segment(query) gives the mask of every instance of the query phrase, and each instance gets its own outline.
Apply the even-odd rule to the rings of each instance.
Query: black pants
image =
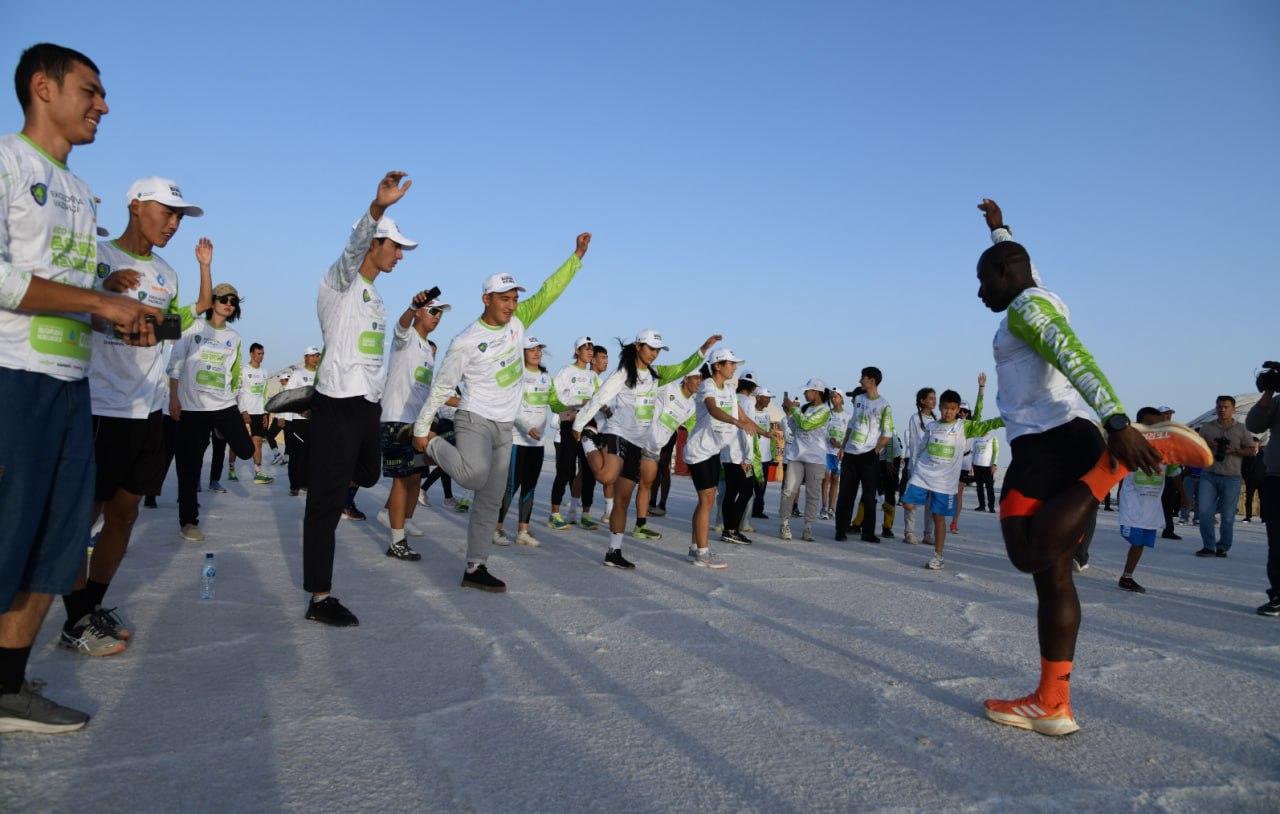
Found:
[[[219,433],[216,432],[211,434],[211,439],[212,453],[210,465],[210,482],[221,481],[226,456],[227,442]]]
[[[297,491],[308,488],[309,446],[310,421],[306,419],[287,420],[285,434],[286,452],[289,458],[288,466],[289,486],[291,491]]]
[[[163,436],[165,463],[164,474],[161,479],[161,484],[167,478],[169,470],[173,462],[177,449],[177,422],[166,414],[163,418]],[[153,495],[148,496],[153,498],[159,496],[160,490]]]
[[[909,483],[911,468],[910,470],[911,462],[909,458],[904,458],[901,473],[898,484],[897,496],[899,501],[905,493]]]
[[[742,519],[754,493],[755,479],[752,471],[743,469],[741,464],[726,462],[723,466],[725,478],[725,490],[721,510],[725,531],[740,529]]]
[[[218,430],[240,459],[253,458],[253,444],[237,407],[233,405],[218,411],[205,411],[183,410],[177,425],[177,467],[179,487],[179,525],[198,524],[197,488],[199,484],[203,456],[209,445],[211,433],[214,429]]]
[[[978,511],[982,511],[989,507],[994,509],[996,505],[994,489],[994,467],[974,465],[973,469],[978,501]]]
[[[1280,475],[1267,475],[1263,480],[1261,486],[1261,505],[1260,516],[1266,525],[1268,547],[1267,566],[1267,575],[1269,583],[1268,594],[1272,599],[1280,599]]]
[[[1173,518],[1181,506],[1181,477],[1167,478],[1161,497],[1164,516],[1164,533],[1172,534],[1174,530]]]
[[[325,593],[331,589],[335,544],[335,531],[352,483],[367,488],[376,484],[381,474],[380,423],[380,406],[360,396],[336,399],[316,392],[311,405],[310,430],[318,442],[309,452],[308,487],[303,530],[303,556],[304,590],[313,593]]]
[[[506,491],[499,510],[498,523],[504,523],[508,509],[517,489],[520,491],[518,515],[518,524],[528,524],[531,517],[535,491],[543,463],[545,450],[543,446],[530,447],[513,444]]]
[[[874,450],[859,454],[845,454],[842,461],[836,509],[835,526],[837,536],[842,536],[849,531],[859,486],[862,488],[862,501],[864,510],[862,532],[864,536],[874,535],[876,516],[876,497],[878,489],[879,463],[878,453]]]
[[[556,448],[556,473],[551,492],[551,503],[558,506],[562,503],[565,490],[572,482],[576,473],[581,475],[581,500],[583,513],[588,514],[592,504],[596,480],[587,461],[581,445],[573,436],[572,422],[566,421],[560,423],[560,442]]]
[[[1253,518],[1252,509],[1255,496],[1259,496],[1263,487],[1264,481],[1256,480],[1245,480],[1243,484],[1245,495],[1245,516],[1248,520]],[[1259,512],[1259,517],[1262,517],[1261,506]]]
[[[661,450],[659,456],[655,486],[651,491],[650,506],[659,506],[665,510],[671,487],[671,472],[673,451],[676,444],[678,433],[674,433]]]
[[[890,462],[882,461],[880,467],[879,492],[884,496],[884,506],[896,506],[899,483],[899,469]]]
[[[762,462],[762,477],[755,482],[754,489],[754,495],[752,509],[752,513],[754,517],[760,517],[765,516],[765,494],[772,470],[777,465],[773,462]]]

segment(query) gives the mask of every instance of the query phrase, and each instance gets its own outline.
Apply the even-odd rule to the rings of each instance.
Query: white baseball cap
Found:
[[[755,391],[754,395],[757,397],[772,398],[774,394],[769,389],[764,387],[760,387]]]
[[[666,350],[670,348],[664,341],[662,337],[657,331],[650,329],[646,329],[637,334],[635,341],[636,344],[643,344],[655,349]]]
[[[827,389],[825,382],[819,378],[810,378],[804,385],[803,390],[813,390],[822,391]]]
[[[541,348],[545,348],[546,344],[537,339],[536,337],[527,335],[524,340],[523,348],[526,349]]]
[[[574,344],[574,350],[575,352],[584,345],[594,345],[592,338],[588,336],[582,336],[577,339]]]
[[[319,347],[315,346],[309,346],[304,349],[304,356],[321,354],[323,350]]]
[[[374,234],[374,238],[389,238],[394,242],[398,244],[405,250],[411,250],[417,247],[418,243],[407,238],[400,232],[397,225],[393,219],[389,216],[384,215],[378,222]]]
[[[130,187],[127,194],[126,206],[134,200],[144,201],[152,200],[174,209],[182,210],[185,216],[199,217],[204,214],[203,209],[185,200],[175,181],[162,177],[152,176],[136,180]]]
[[[728,361],[738,363],[742,363],[747,360],[737,356],[730,348],[725,347],[721,347],[712,352],[707,361],[712,365],[722,362]]]
[[[962,401],[959,406],[959,409],[964,410],[971,410],[970,406],[968,402]]]
[[[1167,413],[1165,412],[1171,413],[1175,412],[1174,408],[1166,405],[1163,405],[1157,408],[1158,412],[1163,413]]]
[[[502,293],[513,290],[520,291],[525,291],[526,289],[518,284],[513,275],[504,273],[497,273],[488,277],[484,282],[482,292],[483,294],[498,293]]]
[[[436,308],[446,312],[451,310],[451,305],[447,303],[431,300],[421,307],[428,308]]]

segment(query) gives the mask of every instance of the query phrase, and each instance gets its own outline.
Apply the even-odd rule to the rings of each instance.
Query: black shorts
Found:
[[[1043,432],[1020,436],[1011,443],[1012,459],[1005,475],[1001,490],[1000,505],[1002,518],[1034,515],[1044,501],[1060,493],[1084,475],[1095,465],[1105,449],[1105,442],[1097,424],[1082,418],[1077,418],[1067,423]]]
[[[619,476],[636,483],[640,482],[640,469],[641,461],[644,456],[642,448],[617,435],[611,434],[598,435],[597,447],[612,455],[619,457],[623,461]]]
[[[164,418],[161,411],[155,411],[144,419],[93,416],[93,431],[97,468],[95,482],[95,502],[108,502],[120,488],[137,496],[159,494],[168,468],[164,440]]]
[[[719,486],[721,471],[721,464],[718,454],[696,464],[687,464],[690,475],[696,490],[715,489]]]
[[[249,427],[251,436],[258,438],[265,438],[273,434],[269,430],[267,420],[268,414],[249,414]]]
[[[424,474],[427,468],[423,463],[414,464],[417,453],[410,440],[401,441],[398,437],[402,429],[409,425],[403,422],[382,422],[380,426],[380,441],[382,457],[382,471],[384,476],[395,478],[407,477],[416,474]]]

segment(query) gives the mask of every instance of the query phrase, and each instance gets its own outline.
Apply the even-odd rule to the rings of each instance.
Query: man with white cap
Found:
[[[276,417],[285,421],[285,437],[290,496],[297,496],[307,490],[310,455],[310,410],[300,414],[291,412],[279,413]],[[303,367],[294,368],[288,376],[283,389],[288,390],[315,385],[316,371],[322,356],[322,348],[313,345],[303,349]]]
[[[453,339],[434,376],[430,395],[414,425],[414,445],[465,487],[474,490],[468,530],[467,564],[461,585],[492,592],[505,592],[505,584],[487,572],[487,553],[497,521],[510,463],[511,431],[522,400],[524,331],[559,297],[580,268],[591,239],[590,232],[577,236],[575,252],[545,281],[537,293],[521,303],[518,293],[524,290],[509,273],[488,276],[482,287],[483,314]],[[455,443],[450,443],[430,430],[436,413],[461,383],[463,395],[454,419]]]
[[[163,405],[169,400],[163,345],[137,347],[126,344],[112,330],[94,330],[89,375],[96,463],[94,515],[105,520],[91,560],[73,592],[63,597],[67,615],[59,644],[86,655],[109,655],[123,650],[132,632],[118,613],[102,608],[103,599],[127,549],[143,495],[159,493],[169,464],[165,453]],[[126,196],[128,223],[119,238],[98,243],[95,285],[98,289],[129,295],[167,315],[176,316],[182,331],[191,328],[199,314],[212,307],[211,265],[214,245],[208,238],[201,238],[194,249],[200,272],[199,294],[194,304],[179,307],[178,274],[154,249],[166,247],[186,217],[200,217],[204,210],[184,199],[175,181],[149,176],[133,182]]]
[[[595,342],[590,336],[581,336],[574,342],[574,360],[558,371],[553,378],[552,394],[563,409],[559,415],[559,438],[556,444],[556,471],[551,490],[551,514],[548,523],[551,528],[559,530],[568,528],[573,524],[574,504],[581,497],[584,516],[589,516],[593,500],[595,480],[580,442],[573,434],[572,425],[579,408],[587,402],[599,387],[600,380],[592,365]],[[566,487],[570,489],[569,516],[561,515],[560,508]]]
[[[760,387],[754,393],[754,407],[746,415],[761,428],[761,435],[757,437],[753,450],[753,460],[760,473],[756,480],[752,505],[751,519],[770,519],[765,510],[765,491],[774,466],[774,445],[780,443],[781,429],[772,425],[769,408],[774,395],[768,388]]]
[[[386,210],[404,197],[412,183],[402,171],[390,171],[384,176],[369,207],[353,227],[345,249],[323,277],[317,299],[317,311],[326,349],[317,372],[310,417],[312,434],[323,441],[309,450],[308,488],[303,531],[304,589],[312,595],[304,618],[336,626],[356,626],[359,619],[330,594],[335,546],[335,530],[348,499],[349,485],[372,487],[380,476],[380,425],[386,319],[384,303],[374,284],[379,274],[391,272],[406,252],[418,244],[402,235]]]

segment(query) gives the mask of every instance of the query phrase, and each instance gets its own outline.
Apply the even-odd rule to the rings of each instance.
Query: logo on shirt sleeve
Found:
[[[30,187],[30,192],[36,203],[40,206],[44,206],[48,198],[48,191],[47,186],[43,183],[36,183]]]
[[[371,298],[369,291],[367,289],[362,292],[363,302],[367,303],[370,302]]]
[[[483,342],[478,345],[478,349],[481,353],[485,352],[488,346],[488,343]]]

